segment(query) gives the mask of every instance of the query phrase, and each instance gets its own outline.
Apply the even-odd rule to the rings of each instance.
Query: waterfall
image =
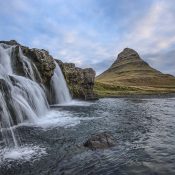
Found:
[[[0,93],[1,110],[0,113],[2,119],[1,124],[1,128],[2,126],[1,130],[3,138],[5,141],[6,146],[13,146],[18,147],[18,143],[13,130],[11,127],[11,126],[13,122],[12,118],[9,112],[8,108],[1,92]]]
[[[5,44],[1,44],[0,47],[0,65],[3,67],[4,71],[5,69],[7,74],[12,74],[11,57],[10,59],[12,48],[13,47],[6,48],[5,50],[2,46]]]
[[[25,56],[24,55],[20,47],[19,48],[19,56],[22,62],[24,71],[26,75],[26,77],[28,77],[35,81],[34,73],[32,67],[32,66],[27,57]]]
[[[21,144],[20,142],[20,138],[16,130],[13,126],[21,123],[26,122],[34,123],[38,121],[38,119],[47,114],[50,110],[50,108],[45,94],[43,85],[39,85],[36,80],[41,80],[40,74],[37,68],[29,58],[24,55],[22,50],[19,45],[18,60],[22,63],[22,67],[25,77],[17,75],[16,69],[12,64],[14,64],[14,60],[12,60],[12,56],[15,51],[15,46],[11,46],[4,44],[0,44],[0,128],[2,136],[4,142],[7,147],[17,147]],[[71,101],[71,97],[63,75],[59,66],[55,61],[56,67],[54,73],[51,80],[51,87],[52,103],[55,104],[62,103],[66,103]]]
[[[5,142],[7,146],[18,146],[19,140],[17,135],[12,128],[12,126],[26,121],[30,122],[34,122],[37,118],[43,116],[49,110],[49,106],[44,92],[42,88],[35,81],[34,75],[31,64],[28,60],[28,58],[23,56],[21,49],[19,49],[19,54],[21,61],[22,59],[23,67],[26,72],[26,77],[19,76],[14,74],[11,63],[11,53],[13,49],[11,46],[7,47],[3,47],[3,45],[0,45],[0,122],[1,120],[0,126],[2,135]]]
[[[52,103],[55,104],[63,104],[67,103],[71,101],[71,96],[69,92],[69,90],[66,83],[64,76],[59,66],[56,62],[55,60],[56,67],[54,73],[53,77],[52,75],[51,86],[52,90],[51,90],[52,95],[51,95],[53,99],[52,98]]]
[[[19,45],[18,59],[22,65],[20,65],[26,77],[20,76],[16,73],[16,68],[11,64],[14,64],[14,60],[12,60],[12,56],[15,51],[15,46],[11,46],[4,44],[0,44],[0,128],[2,136],[4,142],[7,147],[17,147],[21,144],[20,142],[20,138],[16,130],[13,126],[24,122],[33,123],[37,122],[41,117],[47,114],[50,110],[50,108],[45,94],[43,85],[39,85],[36,80],[41,80],[40,74],[37,68],[33,62],[29,58],[24,55],[22,50]],[[56,67],[53,74],[51,81],[51,87],[52,103],[56,104],[61,103],[66,103],[71,101],[71,97],[61,70],[58,64],[55,61]]]

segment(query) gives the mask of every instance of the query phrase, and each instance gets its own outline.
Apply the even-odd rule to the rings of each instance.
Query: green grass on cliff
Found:
[[[112,66],[101,74],[96,77],[95,82],[95,89],[94,87],[95,92],[99,95],[99,97],[113,96],[130,95],[143,95],[171,93],[175,93],[175,77],[171,75],[161,73],[161,72],[153,68],[141,58],[137,52],[132,49],[128,48],[125,48],[122,52],[118,54],[117,60],[112,64]]]
[[[103,83],[96,81],[95,84],[94,88],[94,92],[100,97],[112,97],[132,95],[150,95],[154,94],[154,95],[158,94],[162,94],[175,93],[175,88],[169,87],[163,88],[165,87],[160,88],[154,87],[140,87],[128,86],[118,85]]]
[[[133,65],[131,66],[133,67],[135,66],[134,70],[127,70],[128,66],[127,64],[126,69],[122,67],[122,72],[119,71],[119,68],[115,69],[110,69],[106,71],[100,75],[96,77],[95,81],[95,85],[94,89],[96,94],[100,97],[111,97],[115,96],[136,95],[143,95],[160,94],[171,93],[175,93],[175,77],[171,76],[172,75],[163,74],[160,72],[146,66],[146,68],[142,67],[142,70],[139,66]]]

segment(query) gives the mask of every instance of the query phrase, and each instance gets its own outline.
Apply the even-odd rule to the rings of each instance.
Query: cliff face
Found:
[[[56,67],[54,58],[50,55],[48,51],[41,49],[32,48],[32,49],[29,48],[21,45],[14,40],[10,40],[12,41],[0,41],[0,43],[4,44],[4,48],[5,47],[7,47],[5,45],[9,45],[13,46],[12,53],[11,58],[12,56],[12,60],[13,70],[15,74],[23,76],[36,81],[41,84],[42,84],[47,87],[48,91],[50,88],[50,81],[54,73],[55,67]],[[92,68],[82,69],[74,66],[76,65],[72,63],[64,63],[60,61],[56,60],[59,65],[61,68],[66,80],[73,98],[78,98],[86,100],[90,100],[95,99],[95,96],[93,91],[95,76],[95,72]],[[49,92],[47,92],[48,97],[49,96]],[[27,63],[30,62],[30,64]]]
[[[31,79],[33,78],[37,80],[39,83],[48,84],[54,72],[55,66],[54,60],[52,56],[46,51],[42,49],[34,49],[36,48],[31,49],[25,46],[20,45],[20,44],[13,40],[9,41],[0,41],[0,43],[2,43],[13,46],[12,53],[11,58],[12,56],[12,63],[14,72],[18,75],[25,76]],[[30,69],[29,66],[28,62],[32,63]],[[21,57],[24,57],[22,60]],[[26,70],[30,70],[31,71],[26,71]],[[6,47],[5,44],[4,47]]]
[[[96,99],[96,95],[95,95],[93,90],[94,86],[95,76],[96,73],[95,72],[92,68],[88,68],[84,69],[76,67],[75,64],[71,63],[63,63],[62,61],[58,60],[56,60],[57,62],[60,66],[64,75],[69,88],[73,98],[78,98],[88,100],[92,100]]]
[[[31,59],[36,66],[39,72],[40,72],[42,83],[48,83],[53,75],[54,74],[54,70],[56,66],[54,62],[54,60],[52,56],[51,55],[50,56],[48,52],[44,50],[34,49],[23,48],[23,52],[27,57]]]
[[[16,42],[17,41],[11,40],[13,41],[0,41],[0,128],[9,128],[14,125],[27,121],[33,122],[41,116],[46,115],[50,109],[49,104],[63,104],[71,100],[69,92],[63,76],[61,71],[59,67],[52,56],[46,51],[42,49],[31,49]],[[94,86],[95,72],[91,69],[84,69],[76,68],[74,64],[64,64],[61,62],[59,62],[68,83],[71,92],[73,97],[88,100],[94,99],[93,86]],[[3,132],[2,136],[9,135],[8,139],[6,140],[7,144],[11,139],[15,145],[17,143],[13,136],[13,131],[7,130]],[[1,133],[0,138],[1,140]]]

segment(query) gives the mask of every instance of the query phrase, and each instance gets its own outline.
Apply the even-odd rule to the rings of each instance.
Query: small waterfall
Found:
[[[13,126],[25,122],[29,122],[33,123],[37,122],[39,118],[47,114],[50,110],[50,108],[45,94],[43,85],[39,85],[36,80],[41,80],[41,77],[37,68],[31,61],[29,58],[24,55],[22,50],[19,46],[18,60],[22,63],[22,67],[24,74],[25,72],[25,77],[18,75],[14,73],[16,69],[13,67],[12,63],[15,64],[12,58],[16,46],[11,46],[4,44],[0,44],[0,128],[3,139],[7,147],[17,147],[21,144],[20,139],[16,130]],[[66,103],[71,101],[71,97],[61,70],[58,64],[55,61],[56,67],[51,82],[51,87],[52,103],[56,104],[61,103]]]
[[[20,47],[19,48],[19,56],[23,65],[23,67],[26,77],[28,77],[34,81],[36,81],[34,74],[34,72],[31,64],[29,60],[23,53]]]
[[[1,130],[3,137],[4,140],[6,145],[11,147],[13,146],[18,147],[18,143],[13,130],[11,127],[13,123],[13,121],[9,111],[6,103],[1,92],[0,93],[0,97],[1,107],[0,116],[2,117],[1,126],[2,127]]]
[[[63,74],[59,66],[56,62],[55,60],[56,67],[54,72],[54,76],[53,74],[51,82],[51,87],[53,88],[51,94],[52,92],[52,99],[53,97],[52,102],[55,104],[62,104],[70,102],[71,100],[72,99],[68,88]]]
[[[0,65],[3,67],[4,71],[5,69],[7,74],[12,74],[11,57],[10,59],[12,48],[13,47],[10,47],[6,49],[4,49],[4,48],[0,46]]]
[[[42,116],[46,114],[49,109],[49,106],[45,94],[43,90],[36,82],[24,77],[13,74],[11,62],[11,53],[14,47],[3,47],[3,45],[0,45],[0,116],[1,122],[0,126],[3,138],[7,146],[18,146],[19,140],[17,135],[12,128],[13,125],[16,125],[25,121],[34,122],[37,118]],[[19,49],[19,55],[23,62],[23,68],[26,70],[27,74],[26,76],[32,79],[34,79],[33,71],[30,63],[27,58],[23,56],[21,49]]]

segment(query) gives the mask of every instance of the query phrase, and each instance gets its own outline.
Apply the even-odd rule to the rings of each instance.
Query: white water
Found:
[[[12,69],[10,56],[11,56],[12,47],[10,47],[5,50],[0,46],[0,64],[3,68],[8,74],[12,74]]]
[[[70,103],[70,102],[72,99],[67,86],[66,82],[64,78],[64,76],[58,64],[55,61],[56,67],[54,72],[54,76],[53,74],[51,82],[51,87],[53,88],[51,93],[52,93],[52,97],[56,97],[53,100],[53,104],[61,104]]]
[[[20,138],[16,130],[11,126],[17,125],[23,123],[34,123],[37,125],[47,125],[60,122],[60,126],[66,125],[73,125],[79,121],[75,120],[70,120],[70,116],[65,118],[60,115],[56,112],[51,111],[47,101],[47,99],[43,89],[36,81],[35,74],[40,78],[39,72],[34,64],[25,56],[19,47],[19,58],[22,63],[23,68],[26,78],[15,74],[13,69],[12,62],[12,53],[15,46],[9,46],[4,44],[0,44],[0,117],[1,121],[0,126],[1,131],[3,140],[7,147],[14,148],[16,151],[20,145],[21,147]],[[56,63],[56,67],[52,81],[52,96],[54,103],[66,103],[72,101],[63,75],[58,65]],[[56,118],[60,117],[59,120]],[[15,152],[18,154],[18,151]]]
[[[93,102],[85,101],[75,100],[71,100],[71,101],[64,104],[54,104],[50,106],[53,107],[57,107],[60,106],[58,107],[65,106],[89,106],[93,104]]]
[[[23,69],[25,73],[26,77],[28,77],[34,81],[36,80],[34,74],[34,73],[31,62],[29,60],[23,53],[20,47],[19,48],[19,58],[20,58],[23,65]]]
[[[14,125],[26,121],[33,122],[39,117],[43,115],[47,112],[49,108],[44,91],[42,89],[37,83],[27,78],[23,77],[13,74],[11,62],[11,53],[13,48],[11,47],[5,49],[0,46],[0,55],[1,53],[0,62],[0,78],[4,80],[1,88],[0,99],[0,107],[1,109],[0,114],[2,122],[1,123],[1,127],[3,138],[7,146],[14,147],[12,146],[18,147],[20,141],[18,135],[10,127]],[[21,48],[19,51],[20,58],[24,59],[23,65],[25,69],[29,74],[32,79],[33,74],[30,63],[26,61],[27,59],[22,54]],[[25,65],[27,62],[27,66]]]
[[[30,145],[28,146],[23,146],[19,148],[7,148],[0,150],[0,167],[2,162],[3,165],[6,161],[8,163],[9,161],[22,160],[22,162],[26,161],[30,161],[31,159],[35,158],[36,161],[36,156],[38,160],[41,156],[42,156],[46,154],[45,148],[37,147],[39,146]]]

